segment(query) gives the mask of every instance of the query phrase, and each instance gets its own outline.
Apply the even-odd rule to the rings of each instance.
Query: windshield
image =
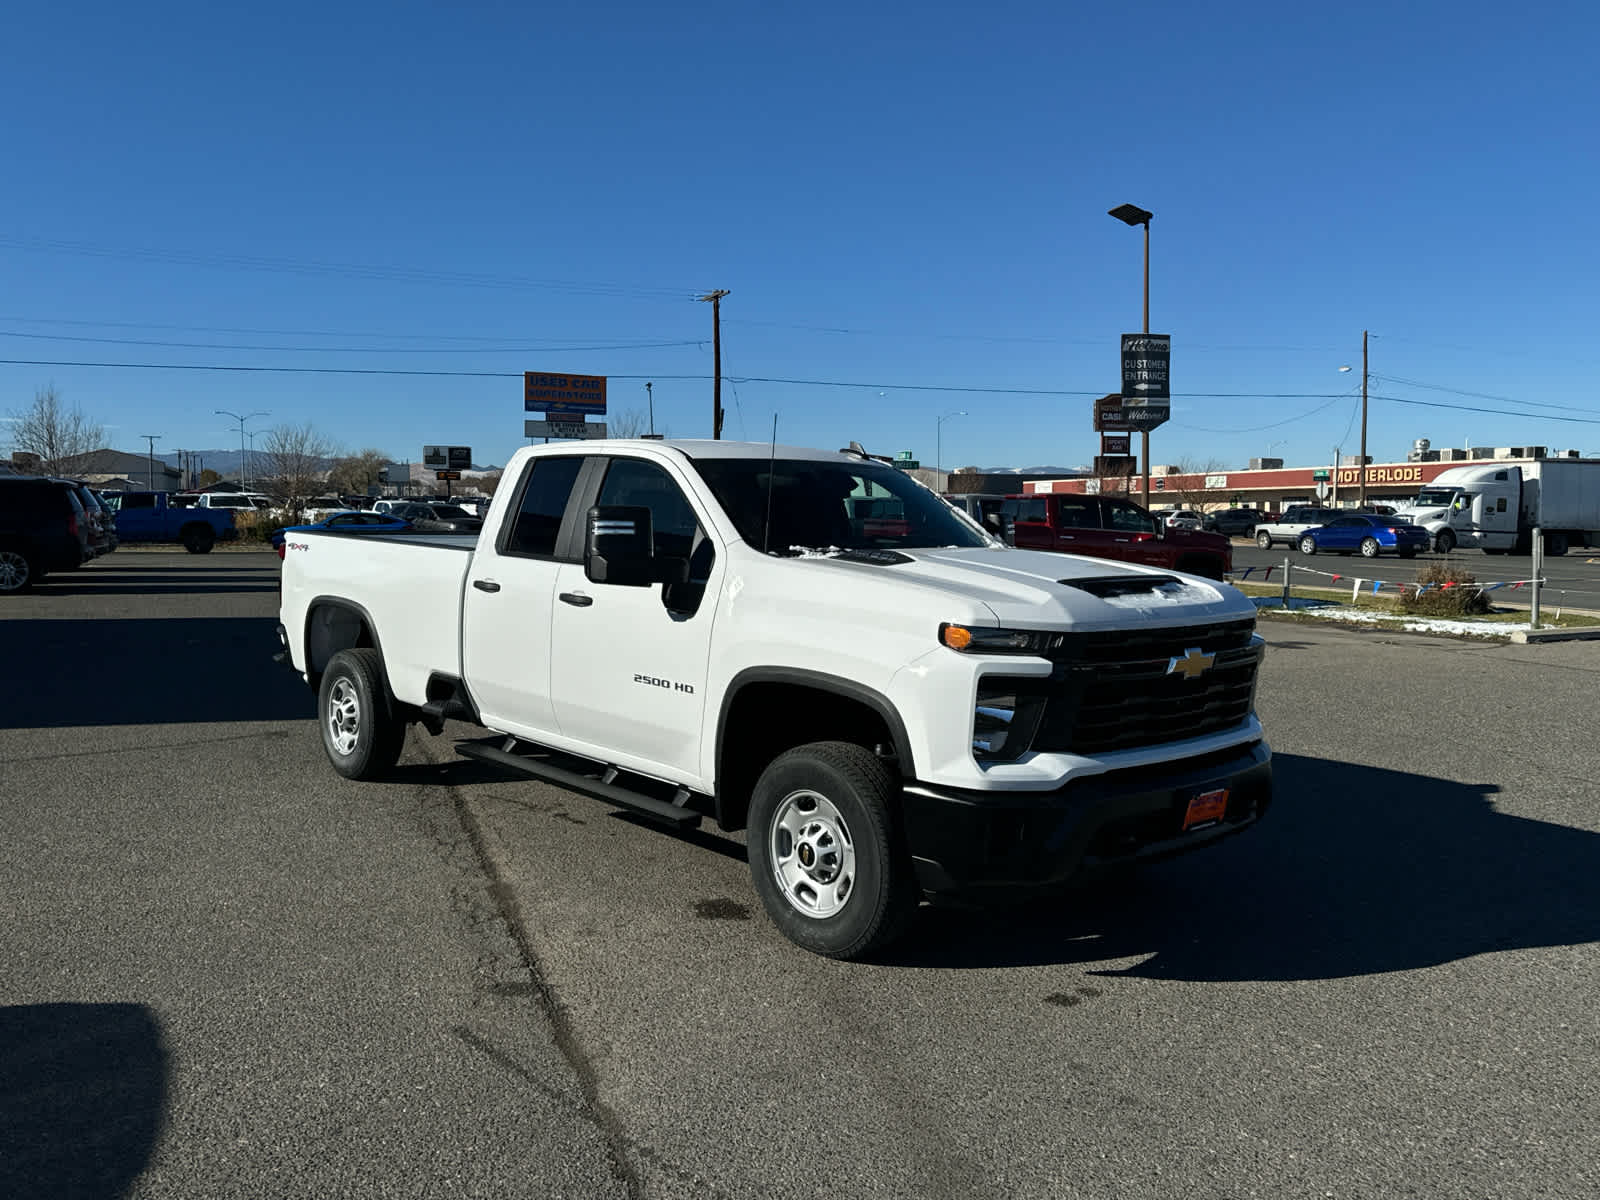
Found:
[[[1447,507],[1451,504],[1458,493],[1458,489],[1450,488],[1424,488],[1419,491],[1415,503],[1419,507]]]
[[[907,549],[945,547],[984,547],[992,542],[931,492],[892,467],[868,463],[728,458],[697,460],[695,466],[749,546],[783,554],[811,549]]]

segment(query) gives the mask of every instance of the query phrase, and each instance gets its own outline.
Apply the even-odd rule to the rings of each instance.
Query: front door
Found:
[[[470,569],[463,604],[462,658],[464,675],[483,721],[492,728],[537,739],[558,729],[550,695],[550,642],[555,589],[559,569],[558,540],[569,501],[585,459],[580,456],[532,457],[519,482],[520,493],[508,516],[508,524],[492,544],[490,529],[483,532]]]
[[[702,521],[677,480],[664,466],[644,459],[617,457],[608,462],[595,504],[645,507],[651,511],[655,555],[659,560],[688,561],[689,582],[635,586],[590,582],[581,561],[562,564],[556,580],[551,657],[555,714],[562,734],[594,748],[595,757],[688,782],[704,778],[700,753],[711,630],[725,566]]]

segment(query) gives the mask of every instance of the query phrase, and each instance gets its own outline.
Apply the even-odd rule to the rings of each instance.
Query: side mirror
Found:
[[[651,510],[642,506],[597,506],[589,509],[586,522],[585,573],[589,581],[625,586],[648,586],[659,577],[653,552],[654,543]]]

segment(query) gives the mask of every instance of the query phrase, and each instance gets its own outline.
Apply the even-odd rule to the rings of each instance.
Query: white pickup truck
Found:
[[[398,760],[408,723],[439,734],[453,718],[489,733],[459,741],[457,750],[682,828],[707,818],[746,835],[753,884],[776,926],[801,947],[841,959],[869,954],[897,935],[923,897],[972,899],[1059,884],[1102,867],[1194,849],[1254,824],[1271,802],[1271,756],[1253,707],[1262,648],[1250,600],[1223,584],[1135,565],[1006,547],[912,479],[868,455],[720,442],[643,440],[527,447],[511,459],[480,534],[294,532],[286,543],[279,633],[285,658],[317,692],[322,741],[336,772],[354,779],[380,778]]]

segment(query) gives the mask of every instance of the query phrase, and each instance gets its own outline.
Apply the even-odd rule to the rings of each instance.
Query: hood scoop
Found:
[[[1079,589],[1101,598],[1109,598],[1160,593],[1171,588],[1183,588],[1184,582],[1174,577],[1166,575],[1146,576],[1116,576],[1057,580],[1062,585]]]
[[[914,562],[914,559],[900,552],[891,550],[853,549],[839,552],[829,556],[839,561],[856,562],[870,565],[891,566]]]

